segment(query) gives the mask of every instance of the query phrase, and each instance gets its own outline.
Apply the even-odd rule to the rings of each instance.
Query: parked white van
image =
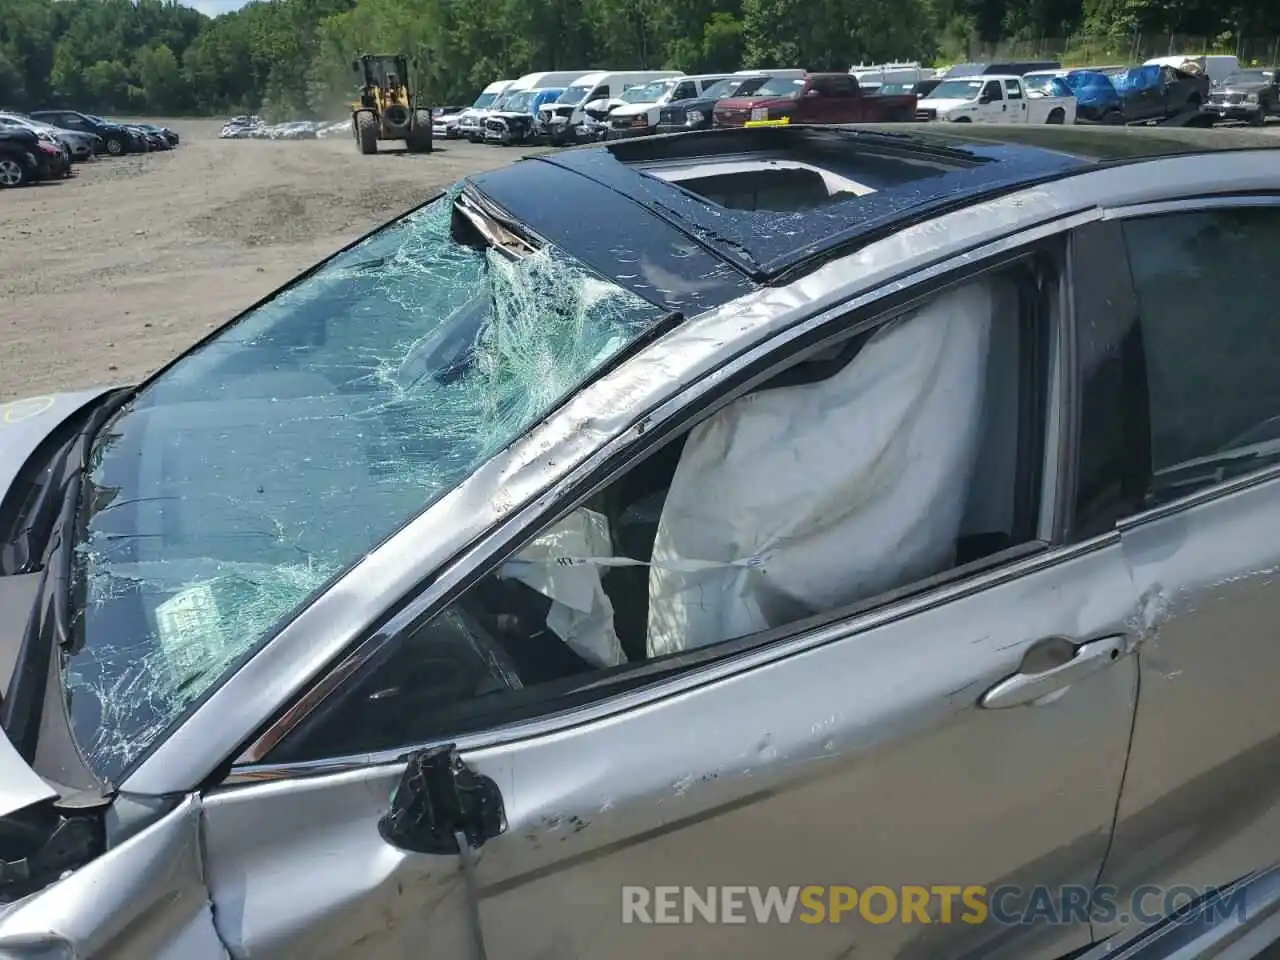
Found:
[[[487,85],[471,106],[460,113],[457,124],[458,136],[479,143],[483,136],[483,119],[506,92],[517,81],[509,80],[497,80]]]
[[[578,70],[543,72],[537,72],[525,75],[516,80],[508,92],[554,88],[567,88],[574,84],[577,80],[587,74],[587,70],[579,69]]]
[[[538,132],[555,144],[561,144],[572,140],[587,139],[582,130],[586,121],[586,106],[596,101],[618,99],[629,88],[654,81],[684,76],[683,71],[639,71],[621,72],[601,71],[578,76],[556,102],[539,107]]]

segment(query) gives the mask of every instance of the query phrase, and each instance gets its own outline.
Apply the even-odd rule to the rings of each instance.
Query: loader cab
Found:
[[[377,153],[378,141],[395,140],[404,142],[407,150],[414,153],[426,153],[432,151],[430,109],[426,103],[418,103],[413,93],[409,74],[410,60],[402,55],[385,55],[368,54],[352,59],[351,68],[360,78],[361,89],[358,102],[352,111],[352,133],[362,154]]]

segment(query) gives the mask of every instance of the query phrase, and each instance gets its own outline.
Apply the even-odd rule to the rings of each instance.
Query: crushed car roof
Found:
[[[629,266],[650,273],[637,292],[667,289],[660,302],[689,313],[689,289],[698,287],[700,305],[711,307],[837,251],[863,245],[906,225],[1002,193],[1076,173],[1099,165],[1218,150],[1280,147],[1280,138],[1244,131],[1046,126],[993,127],[940,131],[935,124],[846,125],[716,130],[628,140],[526,158],[525,162],[471,178],[471,185],[519,220],[533,225],[548,240],[565,245],[611,277],[618,273],[617,251],[631,253]],[[652,245],[667,230],[684,239]],[[636,216],[638,204],[652,216]],[[714,271],[717,262],[733,269]]]

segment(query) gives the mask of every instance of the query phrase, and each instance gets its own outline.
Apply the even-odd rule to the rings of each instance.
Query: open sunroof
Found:
[[[919,217],[1078,166],[1083,160],[1049,151],[987,143],[957,147],[954,140],[931,140],[928,136],[862,131],[855,128],[799,126],[729,130],[618,141],[606,147],[565,151],[536,158],[574,172],[635,201],[761,283],[835,249],[842,249]]]

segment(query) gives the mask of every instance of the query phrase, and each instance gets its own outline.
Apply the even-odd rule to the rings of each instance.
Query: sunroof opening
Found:
[[[900,189],[974,165],[976,158],[962,151],[911,149],[891,141],[856,135],[833,135],[823,132],[794,130],[781,137],[738,139],[733,151],[727,138],[693,138],[664,157],[656,149],[647,156],[626,156],[617,150],[614,155],[651,177],[671,183],[709,203],[725,209],[783,213],[798,212],[856,200],[887,189]]]
[[[674,183],[724,208],[742,210],[795,211],[814,208],[833,201],[866,195],[876,191],[871,186],[803,162],[784,159],[753,159],[732,161],[719,161],[688,167],[649,171],[653,176]]]

